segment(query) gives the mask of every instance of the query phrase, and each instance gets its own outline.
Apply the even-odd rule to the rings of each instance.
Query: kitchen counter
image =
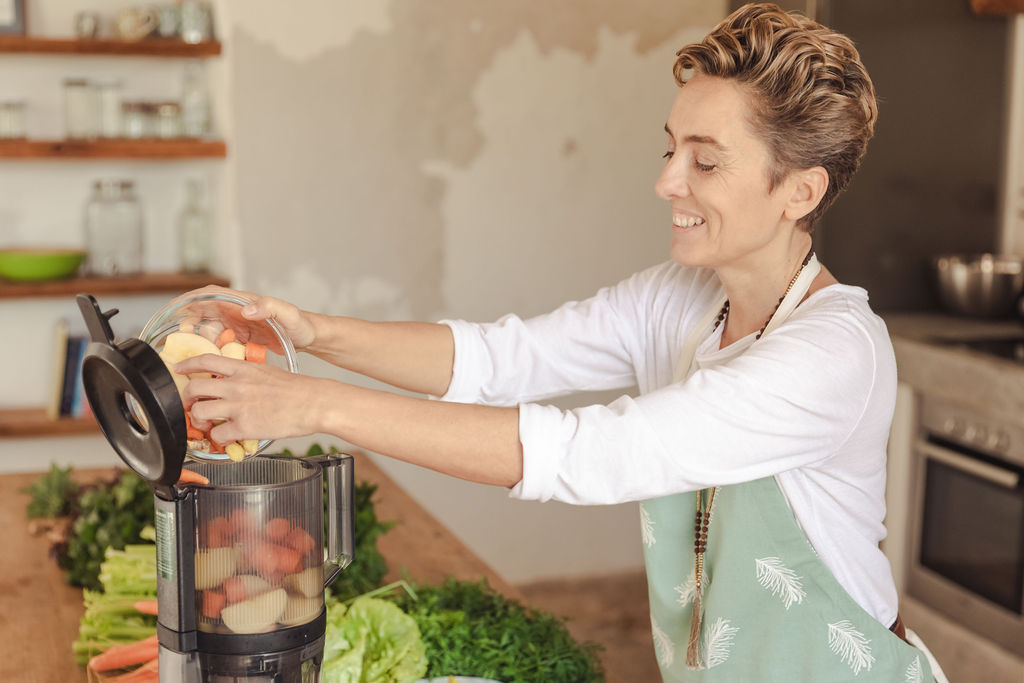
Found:
[[[1024,414],[1024,363],[998,357],[956,345],[957,340],[1024,338],[1024,326],[1014,321],[989,321],[934,314],[890,314],[883,316],[892,338],[897,361],[899,381],[909,385],[916,391],[957,402],[966,408],[998,418],[1016,421]]]
[[[30,536],[25,512],[29,496],[20,491],[42,475],[32,473],[0,475],[0,527],[12,532],[7,550],[0,554],[0,638],[5,654],[0,660],[0,681],[17,681],[21,683],[70,683],[87,680],[85,671],[75,664],[71,650],[83,610],[81,590],[68,586],[54,560],[47,556],[48,543],[44,536]],[[355,467],[357,481],[369,481],[379,485],[373,501],[379,519],[398,523],[378,540],[378,546],[388,562],[387,582],[407,576],[419,582],[439,583],[449,576],[465,580],[476,580],[486,577],[490,585],[506,596],[522,599],[518,593],[388,477],[365,456],[357,456]],[[109,474],[110,470],[88,470],[75,473],[82,482]]]

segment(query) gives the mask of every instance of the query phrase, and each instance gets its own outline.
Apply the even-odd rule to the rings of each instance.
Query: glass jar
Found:
[[[5,101],[0,103],[0,139],[22,139],[26,137],[26,126],[25,115],[26,103],[23,101]]]
[[[103,138],[118,138],[123,135],[122,118],[121,83],[116,80],[99,85],[100,111],[100,132]]]
[[[157,138],[168,139],[177,138],[181,136],[181,107],[179,103],[175,102],[162,102],[155,105],[155,134]]]
[[[101,129],[101,103],[99,90],[95,83],[85,79],[66,79],[64,83],[65,103],[65,116],[66,136],[70,139],[93,139],[99,136]]]
[[[212,15],[212,8],[209,3],[198,0],[182,0],[180,4],[179,29],[181,38],[185,43],[196,44],[211,40],[213,36]]]
[[[139,274],[142,270],[143,244],[143,217],[141,207],[134,193],[134,182],[125,180],[102,180],[94,182],[94,191],[85,208],[85,228],[88,253],[87,268],[89,274],[103,276],[117,276]]]
[[[186,187],[187,197],[178,221],[179,255],[181,270],[185,272],[206,272],[210,270],[212,245],[211,225],[208,214],[202,207],[201,198],[202,186],[198,180],[189,180]]]
[[[184,136],[192,138],[202,138],[211,132],[212,109],[203,66],[196,62],[186,64],[183,75],[181,98],[182,130]]]

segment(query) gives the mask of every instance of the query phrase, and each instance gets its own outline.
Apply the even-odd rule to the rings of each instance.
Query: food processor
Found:
[[[252,454],[237,462],[209,457],[188,448],[184,407],[170,369],[151,344],[139,339],[116,340],[109,321],[117,310],[102,312],[94,296],[81,293],[76,299],[91,336],[82,367],[84,390],[101,430],[122,460],[145,480],[154,491],[156,531],[159,661],[159,681],[210,682],[314,683],[319,680],[326,622],[324,589],[353,560],[353,461],[350,455],[332,454],[314,458]],[[187,454],[192,478],[203,483],[180,482]]]

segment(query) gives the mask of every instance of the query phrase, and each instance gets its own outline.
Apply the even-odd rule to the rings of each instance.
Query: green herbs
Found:
[[[72,533],[65,548],[58,550],[58,564],[65,570],[68,583],[93,590],[101,590],[100,571],[107,548],[122,549],[127,545],[140,542],[143,528],[154,524],[154,504],[152,492],[139,476],[130,471],[123,471],[116,480],[99,484],[83,492],[77,501],[79,513],[72,527]]]
[[[79,488],[76,482],[72,480],[70,466],[62,469],[54,463],[49,471],[32,485],[23,489],[24,493],[30,494],[31,498],[27,508],[27,515],[30,519],[37,518],[55,518],[69,515],[72,511],[72,505],[77,497]]]
[[[537,681],[584,683],[604,681],[604,674],[597,656],[598,644],[576,644],[562,621],[549,614],[529,608],[506,598],[489,587],[486,582],[463,582],[449,578],[442,586],[416,586],[416,596],[397,596],[396,601],[417,623],[426,646],[429,663],[427,677],[454,675],[484,677],[508,683],[533,683]]]

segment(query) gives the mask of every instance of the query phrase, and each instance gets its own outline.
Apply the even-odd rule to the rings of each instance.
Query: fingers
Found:
[[[225,377],[234,375],[237,371],[245,366],[245,361],[230,358],[212,353],[208,353],[186,359],[174,365],[174,373],[189,376],[200,373],[209,373]],[[194,382],[200,380],[191,380],[185,389],[192,387]]]

